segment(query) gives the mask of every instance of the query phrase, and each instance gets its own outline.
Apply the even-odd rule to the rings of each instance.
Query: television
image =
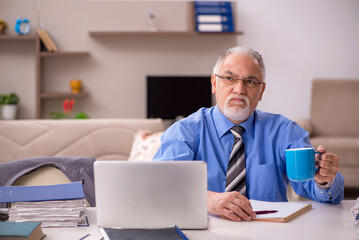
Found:
[[[211,76],[147,76],[147,118],[152,118],[175,119],[178,117],[186,117],[202,107],[212,107]]]

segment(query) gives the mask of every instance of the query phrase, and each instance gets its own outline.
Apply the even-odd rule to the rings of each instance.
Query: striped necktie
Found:
[[[226,192],[233,191],[237,191],[246,197],[246,175],[244,145],[241,135],[242,131],[242,127],[238,126],[231,127],[231,131],[234,136],[234,142],[229,161],[226,177],[226,185],[225,190]]]

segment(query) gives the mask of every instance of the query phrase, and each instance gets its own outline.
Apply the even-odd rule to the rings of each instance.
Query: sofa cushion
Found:
[[[77,119],[75,120],[16,120],[0,121],[0,163],[20,159],[38,157],[63,156],[92,157],[100,160],[104,159],[111,160],[127,160],[129,156],[134,136],[138,130],[147,130],[152,132],[159,131],[163,131],[163,123],[161,119],[87,119],[83,120]]]
[[[135,135],[129,158],[128,160],[131,161],[152,161],[152,159],[155,154],[159,148],[161,143],[160,139],[163,133],[164,132],[159,132],[151,133],[148,131],[138,131]]]
[[[313,81],[312,91],[311,118],[313,132],[313,136],[355,136],[359,137],[359,128],[357,124],[359,123],[359,111],[357,110],[359,103],[359,80],[345,80],[341,79],[335,80],[329,80],[317,79]]]
[[[324,145],[327,151],[338,155],[341,160],[339,164],[341,166],[352,167],[356,167],[356,171],[358,171],[357,167],[359,167],[359,137],[337,137],[312,137],[310,140],[313,146],[316,148],[320,145]],[[359,177],[359,172],[357,174]]]

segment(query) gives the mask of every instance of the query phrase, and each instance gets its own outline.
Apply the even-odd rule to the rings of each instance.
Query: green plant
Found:
[[[50,114],[53,119],[67,119],[71,118],[78,119],[88,119],[89,117],[86,113],[82,112],[80,112],[76,113],[74,117],[71,117],[72,110],[74,105],[75,101],[74,99],[65,99],[63,102],[63,112],[51,112]]]
[[[4,105],[9,104],[14,105],[18,104],[20,100],[19,96],[15,93],[11,93],[9,94],[4,94],[0,95],[0,105]]]

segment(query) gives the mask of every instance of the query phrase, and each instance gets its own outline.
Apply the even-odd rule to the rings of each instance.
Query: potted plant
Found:
[[[17,107],[20,100],[19,96],[15,93],[9,93],[11,94],[6,94],[0,95],[0,104],[2,107],[2,118],[6,120],[11,120],[16,118],[17,111]]]

